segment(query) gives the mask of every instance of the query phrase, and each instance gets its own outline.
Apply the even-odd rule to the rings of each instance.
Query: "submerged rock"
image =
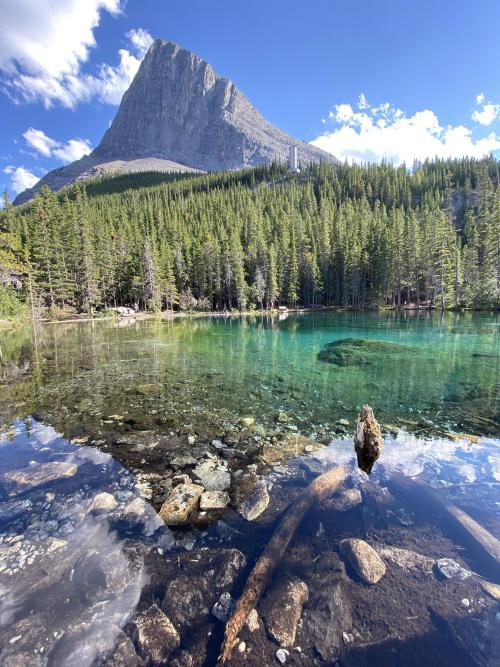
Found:
[[[181,631],[183,626],[187,623],[199,623],[205,621],[208,616],[211,603],[211,594],[208,583],[203,576],[198,575],[188,576],[182,574],[168,584],[166,590],[162,604],[162,609],[173,621],[176,627]]]
[[[455,560],[447,558],[443,558],[436,561],[436,568],[439,574],[446,579],[466,580],[472,575],[471,571],[464,568]]]
[[[289,652],[287,650],[283,649],[278,649],[276,653],[276,657],[279,663],[281,664],[285,664],[289,656]]]
[[[240,515],[248,521],[252,521],[259,517],[266,509],[269,503],[269,496],[265,480],[256,478],[255,476],[249,486],[243,494],[237,508]]]
[[[8,472],[3,475],[4,482],[14,485],[10,491],[9,495],[14,495],[18,493],[22,493],[27,490],[51,483],[66,478],[73,477],[77,471],[77,464],[61,461],[52,462],[32,465],[22,469]]]
[[[324,446],[308,437],[288,432],[280,442],[272,443],[265,443],[262,450],[261,456],[264,461],[270,465],[277,464],[284,460],[300,456],[307,453],[320,449]]]
[[[199,463],[193,470],[193,473],[207,491],[225,491],[230,487],[231,481],[231,476],[227,470],[219,460],[210,459]]]
[[[351,489],[343,489],[337,494],[323,501],[322,505],[323,509],[343,512],[349,510],[358,505],[362,502],[362,496],[360,491],[356,487]]]
[[[425,556],[410,550],[389,546],[376,547],[377,552],[385,559],[392,562],[399,567],[407,571],[415,569],[419,569],[427,573],[432,573],[433,568],[435,561],[431,558]]]
[[[235,604],[233,598],[228,592],[223,592],[220,596],[218,600],[214,605],[211,611],[212,615],[223,623],[227,623],[234,609]]]
[[[153,663],[161,663],[168,660],[171,653],[179,646],[180,640],[179,634],[169,619],[160,609],[155,603],[151,607],[137,616],[134,622],[134,637],[138,651],[142,658]]]
[[[340,551],[343,556],[347,558],[356,572],[365,583],[374,584],[378,582],[384,575],[386,571],[386,567],[384,563],[373,547],[363,540],[354,538],[352,539],[345,539],[340,542]]]
[[[318,354],[318,359],[330,363],[343,367],[358,367],[364,365],[370,365],[387,359],[390,354],[407,354],[412,351],[411,347],[383,341],[357,338],[347,338],[327,343]]]
[[[140,394],[146,396],[150,396],[159,394],[162,388],[156,384],[150,383],[148,384],[140,384],[136,386],[136,391]]]
[[[204,490],[202,486],[195,484],[180,484],[174,487],[167,499],[163,504],[159,513],[160,517],[164,520],[167,525],[178,525],[186,522],[190,514],[197,505],[200,497]]]
[[[245,428],[251,428],[255,423],[255,418],[251,416],[245,416],[240,419],[240,421],[241,425]]]
[[[230,501],[229,495],[224,491],[206,491],[201,495],[200,500],[200,510],[218,510],[225,509],[228,505]]]
[[[276,585],[271,588],[262,605],[262,611],[267,629],[270,635],[283,647],[292,647],[295,641],[297,626],[301,618],[303,605],[309,599],[309,591],[307,585],[301,580],[295,577],[280,580]]]
[[[111,494],[106,492],[102,492],[95,496],[91,506],[91,510],[96,511],[112,511],[118,507],[118,503],[115,497]]]
[[[342,590],[340,583],[330,584],[326,583],[315,596],[305,612],[302,632],[310,641],[317,652],[325,662],[331,663],[338,657],[343,641],[343,633],[350,631],[352,626],[351,610]]]
[[[138,655],[131,640],[124,632],[120,632],[115,644],[114,648],[111,654],[105,657],[97,663],[96,667],[144,667],[145,663],[143,659]]]

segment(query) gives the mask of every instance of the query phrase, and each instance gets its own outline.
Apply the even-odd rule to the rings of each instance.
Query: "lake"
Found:
[[[1,371],[0,398],[0,663],[7,665],[215,665],[224,630],[225,608],[241,593],[247,575],[272,534],[284,510],[318,474],[342,464],[349,473],[342,492],[310,512],[295,535],[257,610],[253,627],[244,627],[230,664],[322,665],[340,660],[340,665],[498,664],[500,577],[499,565],[449,518],[443,501],[466,512],[497,541],[500,534],[500,329],[498,316],[419,312],[367,314],[325,312],[268,316],[79,322],[0,330]],[[227,495],[227,507],[193,510],[184,522],[166,525],[158,513],[180,485],[192,482]],[[352,436],[360,407],[371,404],[386,441],[370,479],[356,468]],[[370,543],[384,563],[385,575],[370,586],[338,547],[341,541],[353,537]],[[279,620],[289,595],[290,608],[286,629]],[[424,502],[419,483],[436,494]],[[410,487],[403,493],[400,482],[410,479]]]

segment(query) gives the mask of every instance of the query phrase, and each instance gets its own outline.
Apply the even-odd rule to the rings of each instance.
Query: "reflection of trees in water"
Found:
[[[31,360],[32,371],[17,384],[17,402],[27,401],[26,409],[48,405],[54,415],[59,408],[71,421],[83,416],[98,423],[102,416],[127,411],[164,414],[185,409],[185,422],[195,414],[201,421],[204,411],[230,416],[251,412],[259,419],[273,420],[278,409],[284,409],[298,426],[305,429],[315,421],[330,424],[343,415],[353,419],[362,402],[373,404],[385,422],[402,417],[413,419],[412,428],[423,428],[428,420],[450,428],[448,422],[467,423],[473,432],[494,433],[498,410],[496,403],[499,387],[498,357],[492,357],[498,346],[494,318],[467,314],[415,312],[373,314],[356,313],[292,315],[283,322],[274,317],[253,315],[239,318],[191,318],[162,321],[132,321],[124,329],[115,322],[76,322],[40,326],[33,337],[29,328],[0,335],[3,363],[19,364],[23,358]],[[375,354],[368,366],[343,368],[317,361],[317,353],[329,341],[358,336],[402,345],[412,350],[407,354]],[[135,386],[146,383],[159,385],[154,397],[137,397]],[[463,408],[493,423],[483,422],[484,429],[464,420]],[[454,331],[468,332],[465,337]]]

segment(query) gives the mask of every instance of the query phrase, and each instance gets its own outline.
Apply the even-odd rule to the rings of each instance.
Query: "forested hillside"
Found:
[[[409,169],[387,165],[357,166],[320,164],[297,175],[278,164],[243,171],[180,177],[151,174],[134,175],[76,185],[57,196],[46,188],[28,205],[18,209],[9,205],[0,213],[1,237],[0,259],[6,284],[13,270],[23,272],[21,299],[35,310],[94,312],[120,304],[155,310],[170,308],[194,309],[271,308],[280,305],[367,308],[408,305],[453,308],[489,309],[499,307],[500,265],[500,206],[499,163],[492,158],[483,160],[433,161]],[[12,300],[12,288],[3,287],[2,302]]]

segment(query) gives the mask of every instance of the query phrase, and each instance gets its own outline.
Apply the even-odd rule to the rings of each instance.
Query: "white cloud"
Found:
[[[141,28],[137,29],[133,29],[126,34],[132,44],[136,49],[138,54],[143,58],[153,41],[153,39],[149,33],[145,30]]]
[[[53,151],[53,156],[65,163],[73,162],[90,153],[92,149],[91,145],[87,140],[77,139],[71,139],[65,144],[61,145]]]
[[[57,142],[46,135],[42,130],[38,130],[34,128],[29,128],[23,135],[29,146],[41,154],[46,157],[50,157],[54,148],[58,146],[58,142]]]
[[[64,163],[72,162],[91,152],[92,148],[88,140],[75,138],[63,143],[51,138],[42,131],[34,128],[30,128],[22,134],[28,145],[41,154],[46,157],[53,157]]]
[[[494,104],[490,102],[484,103],[484,94],[481,94],[476,97],[476,101],[478,105],[482,105],[480,110],[476,109],[471,115],[471,119],[485,126],[490,125],[495,120],[500,118],[500,104]]]
[[[97,70],[97,74],[82,71],[82,66],[88,61],[91,49],[96,46],[94,31],[99,24],[102,12],[118,15],[126,0],[26,0],[2,0],[2,39],[0,43],[0,67],[4,88],[15,102],[28,102],[41,101],[47,109],[57,102],[72,109],[79,102],[88,100],[95,96],[105,103],[117,104],[138,69],[140,62],[152,40],[151,36],[143,29],[131,30],[126,36],[131,48],[118,51],[119,63],[115,66],[103,64]]]
[[[467,156],[480,157],[500,148],[500,137],[493,133],[480,139],[473,139],[471,130],[463,125],[442,127],[435,113],[428,109],[417,112],[411,117],[387,102],[376,107],[368,104],[364,95],[360,95],[358,107],[364,110],[355,112],[349,104],[339,104],[329,113],[329,118],[334,124],[334,129],[319,136],[311,143],[343,160],[358,162],[379,162],[383,159],[398,165],[404,162],[410,166],[415,160],[438,157],[442,158]]]
[[[500,106],[491,104],[485,104],[481,111],[475,110],[472,115],[471,118],[477,122],[485,126],[489,125],[497,118],[500,113]]]
[[[23,167],[16,167],[9,165],[2,170],[10,176],[11,188],[16,195],[28,188],[33,187],[39,180],[39,178],[27,169]]]

